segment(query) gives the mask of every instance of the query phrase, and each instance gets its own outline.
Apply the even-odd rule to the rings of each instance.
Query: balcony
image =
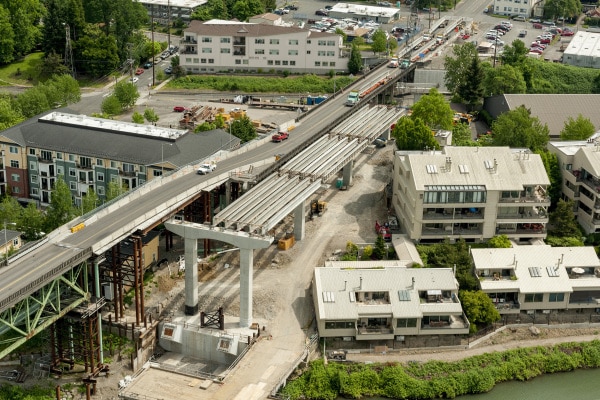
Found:
[[[464,316],[456,315],[450,315],[446,318],[437,320],[431,320],[424,316],[422,321],[421,326],[422,333],[427,334],[436,334],[434,333],[451,334],[449,333],[455,334],[468,333],[469,328],[469,324],[466,322],[466,318]],[[456,330],[456,332],[448,332],[451,330]]]
[[[427,227],[423,226],[421,235],[424,237],[428,236],[482,236],[482,227],[470,228],[466,228],[447,226],[441,228],[437,227]]]
[[[423,220],[447,220],[466,219],[470,220],[479,219],[484,219],[483,211],[477,211],[473,212],[468,209],[458,209],[450,211],[440,209],[433,211],[424,211],[422,216]]]
[[[48,164],[52,164],[53,162],[52,158],[46,158],[38,157],[38,161],[39,163]]]
[[[179,42],[182,44],[196,44],[198,43],[196,38],[190,37],[185,37]]]

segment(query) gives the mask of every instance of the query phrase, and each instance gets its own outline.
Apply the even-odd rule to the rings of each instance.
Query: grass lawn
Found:
[[[24,57],[10,64],[0,68],[0,85],[18,84],[19,85],[32,85],[38,82],[42,64],[43,52],[35,52]]]

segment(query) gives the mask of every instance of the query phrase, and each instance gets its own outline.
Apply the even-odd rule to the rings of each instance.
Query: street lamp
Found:
[[[16,223],[7,223],[5,219],[4,224],[4,230],[5,248],[5,256],[7,266],[8,264],[8,255],[9,249],[7,237],[7,225],[11,225],[15,227]]]
[[[164,145],[167,145],[172,146],[173,143],[162,143],[161,146],[161,177],[163,176],[164,172]]]

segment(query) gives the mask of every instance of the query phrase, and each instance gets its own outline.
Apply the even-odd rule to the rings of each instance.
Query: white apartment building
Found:
[[[540,0],[494,0],[493,7],[493,14],[512,16],[523,16],[527,18],[532,17],[535,6],[542,1]]]
[[[343,73],[347,68],[348,58],[343,49],[343,39],[341,35],[323,32],[315,32],[295,27],[288,27],[232,21],[214,20],[203,22],[194,20],[184,32],[184,36],[180,43],[180,64],[189,73],[246,72],[280,72],[325,74],[332,70]]]
[[[406,268],[397,261],[368,261],[358,262],[328,261],[325,267],[315,268],[312,287],[319,337],[342,338],[346,340],[385,340],[411,343],[419,337],[444,336],[448,339],[469,333],[469,323],[458,297],[459,286],[451,268]]]
[[[557,155],[562,174],[562,194],[563,198],[572,200],[575,205],[575,214],[579,223],[588,234],[600,232],[600,144],[594,137],[586,141],[560,141],[548,143],[548,150]],[[598,132],[595,136],[600,136]]]
[[[505,147],[445,147],[442,151],[396,152],[394,160],[392,206],[399,220],[401,230],[413,240],[424,242],[438,242],[448,238],[452,241],[462,237],[469,242],[483,242],[501,233],[516,241],[525,241],[537,238],[545,238],[550,202],[547,190],[550,183],[540,156],[525,150],[516,150]]]
[[[475,272],[479,279],[481,290],[488,295],[502,315],[520,315],[522,322],[527,315],[534,319],[536,314],[543,315],[565,310],[581,309],[600,309],[600,262],[593,247],[553,247],[546,245],[532,245],[498,249],[471,249],[472,258],[474,262]]]

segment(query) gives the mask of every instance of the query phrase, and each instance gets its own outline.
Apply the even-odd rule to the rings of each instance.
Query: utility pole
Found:
[[[66,23],[62,23],[65,27],[66,42],[65,45],[65,55],[64,59],[65,65],[70,72],[70,76],[75,77],[75,73],[73,59],[73,54],[70,36],[70,26]]]
[[[133,44],[129,43],[127,44],[128,54],[129,72],[130,77],[132,80],[133,76],[133,65],[132,50]]]
[[[171,13],[170,4],[170,0],[168,0],[168,7],[167,14],[168,12],[167,23],[168,42],[168,45],[167,50],[169,50],[169,52],[171,48],[170,35],[170,21]]]
[[[154,51],[155,51],[154,32],[154,4],[152,4],[151,28],[151,32],[152,50],[152,87],[156,86],[155,85],[155,65],[154,60],[155,56]]]

